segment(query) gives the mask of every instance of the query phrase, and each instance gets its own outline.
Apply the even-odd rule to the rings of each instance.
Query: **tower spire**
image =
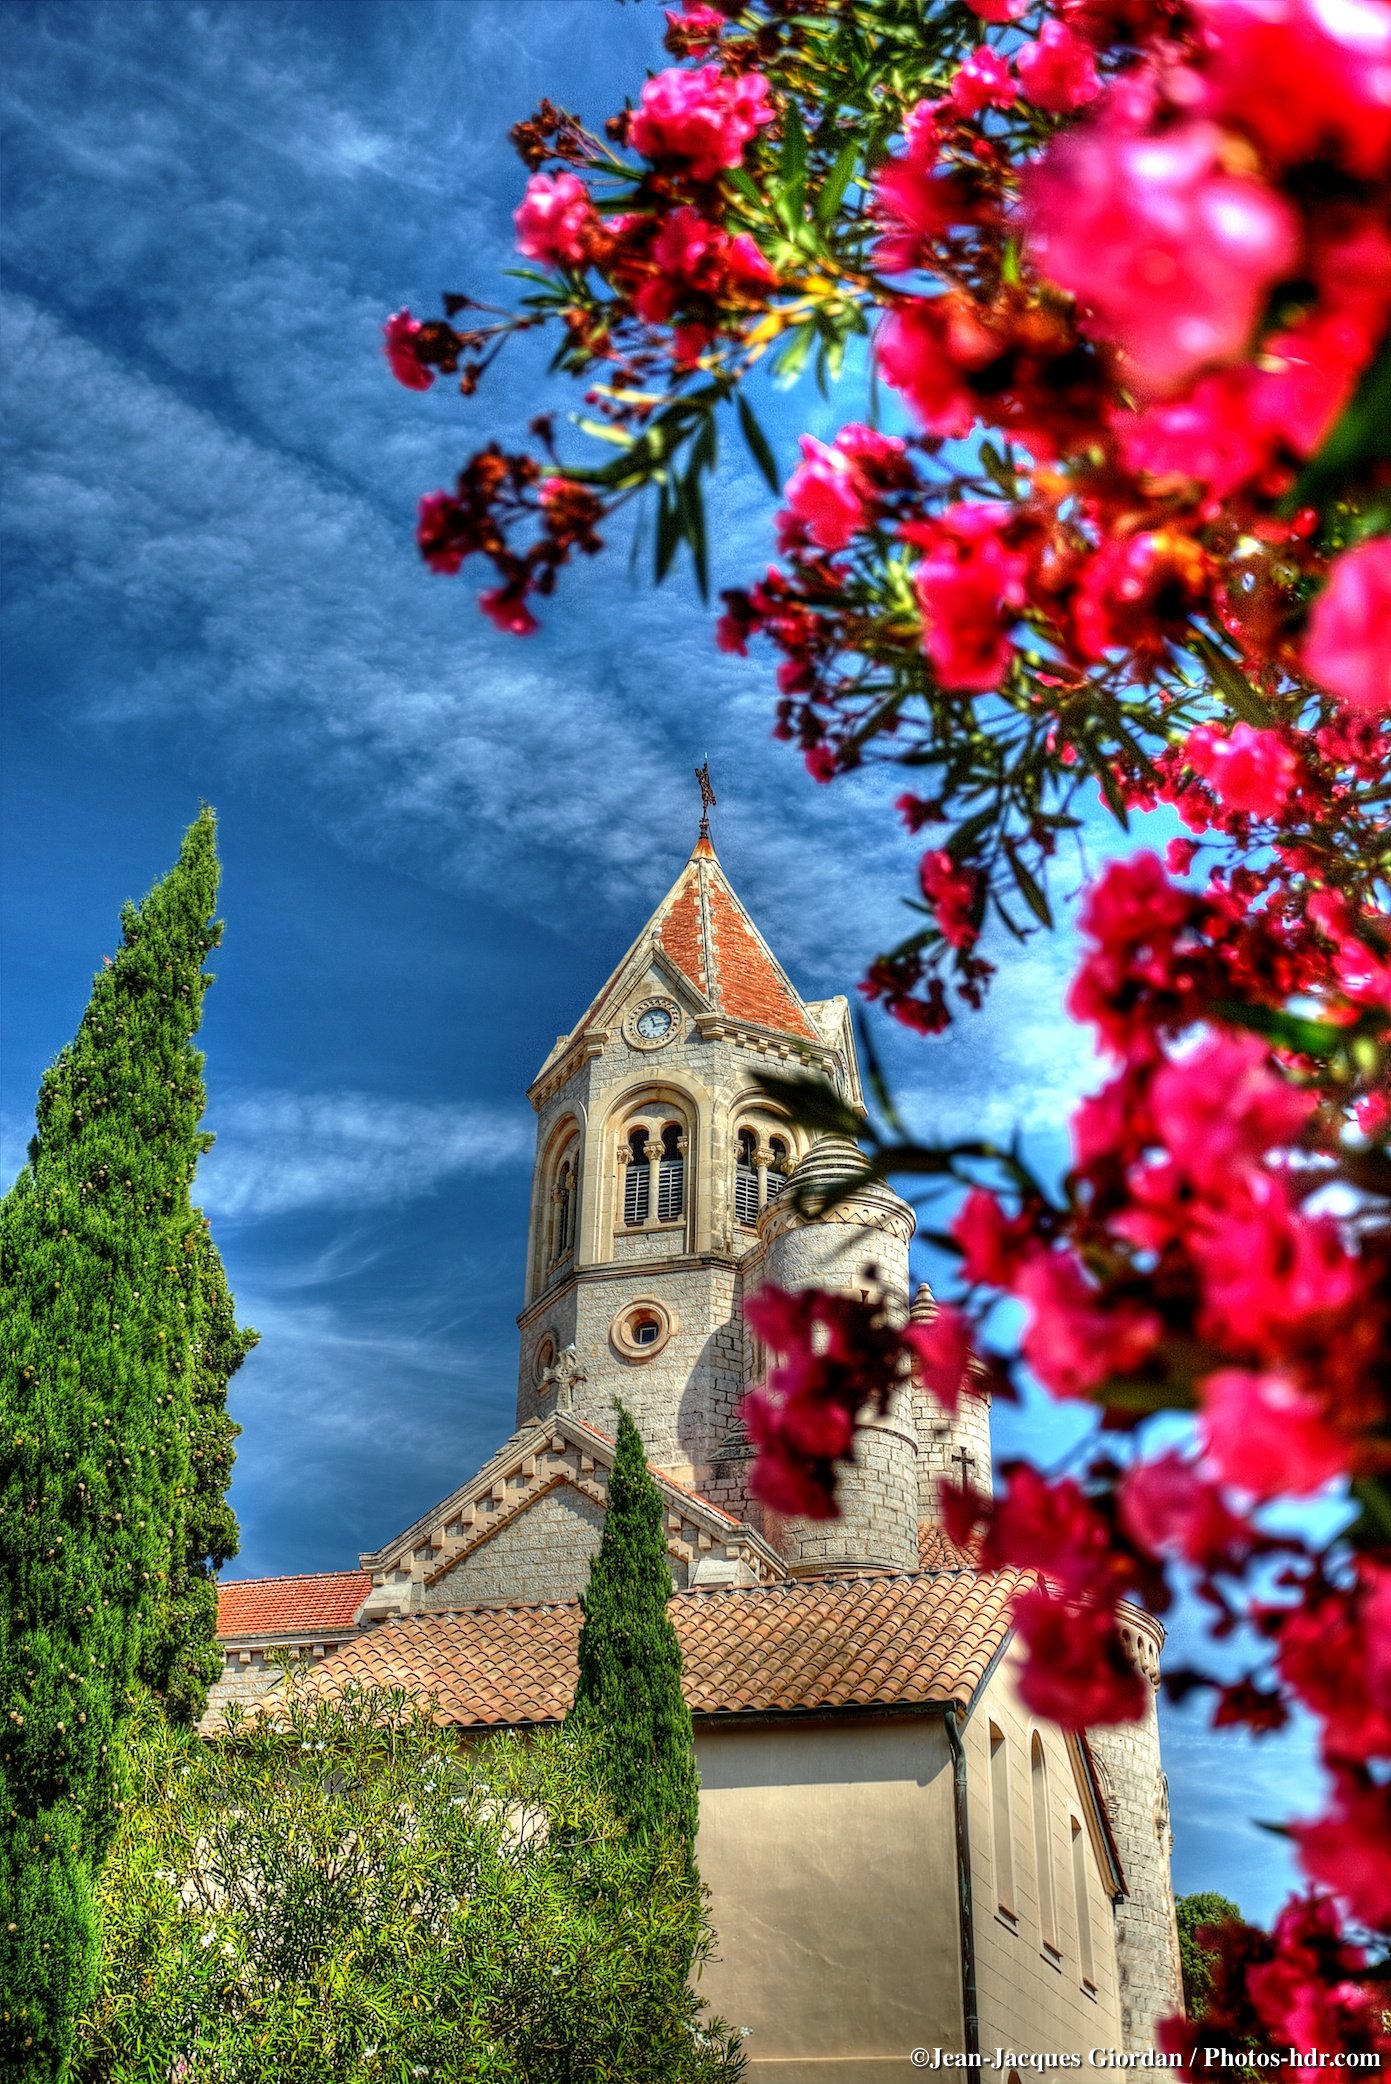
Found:
[[[706,761],[694,771],[700,789],[702,810],[699,829],[699,838],[709,843],[709,811],[718,802],[710,778],[708,756]]]

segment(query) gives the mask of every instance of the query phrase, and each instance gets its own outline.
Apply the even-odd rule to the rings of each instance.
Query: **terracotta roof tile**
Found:
[[[709,872],[709,898],[717,983],[713,995],[720,1010],[737,1019],[745,1019],[769,1028],[820,1041],[803,1007],[767,951],[717,866]]]
[[[352,1570],[218,1583],[218,1635],[224,1637],[310,1631],[351,1626],[372,1585],[371,1575],[359,1570]]]
[[[925,1572],[974,1568],[977,1560],[978,1542],[966,1549],[953,1542],[940,1525],[932,1520],[919,1521],[918,1532],[919,1569]]]
[[[695,877],[691,876],[684,886],[680,887],[661,925],[659,937],[661,946],[687,977],[703,992],[708,989],[698,887]]]
[[[686,1697],[694,1714],[714,1716],[845,1707],[900,1706],[969,1701],[1009,1631],[1008,1605],[1021,1573],[1009,1571],[985,1576],[968,1573],[834,1580],[676,1593],[669,1607],[682,1645]],[[314,1692],[332,1693],[354,1683],[406,1689],[412,1694],[433,1696],[439,1721],[459,1727],[516,1726],[562,1718],[573,1695],[580,1616],[577,1602],[550,1605],[484,1608],[397,1617],[371,1629],[328,1656],[303,1682]]]

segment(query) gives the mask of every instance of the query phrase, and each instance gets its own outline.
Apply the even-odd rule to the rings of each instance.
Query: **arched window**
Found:
[[[1054,1953],[1058,1953],[1047,1770],[1042,1741],[1036,1732],[1031,1740],[1030,1771],[1040,1929],[1043,1946]]]
[[[1007,1741],[1002,1731],[993,1722],[989,1726],[989,1756],[994,1883],[997,1908],[1012,1920],[1015,1914],[1015,1896],[1012,1848],[1012,1813],[1010,1797]]]
[[[770,1139],[770,1156],[766,1177],[766,1202],[771,1203],[777,1200],[783,1189],[790,1169],[789,1152],[786,1142],[777,1136]]]
[[[651,1168],[647,1153],[649,1132],[645,1125],[639,1124],[631,1129],[626,1140],[629,1157],[625,1167],[623,1211],[624,1226],[637,1227],[647,1223],[650,1207]]]
[[[750,1226],[756,1223],[759,1210],[759,1179],[756,1162],[757,1143],[755,1134],[749,1127],[739,1130],[735,1185],[735,1213],[737,1222]]]
[[[573,1163],[568,1158],[562,1163],[557,1177],[555,1191],[554,1240],[553,1259],[564,1257],[573,1245],[576,1183]]]
[[[661,1130],[661,1154],[658,1164],[658,1219],[662,1222],[679,1221],[684,1209],[684,1161],[685,1139],[679,1123],[667,1122]]]
[[[1095,1991],[1095,1980],[1085,1836],[1079,1820],[1075,1816],[1071,1820],[1071,1847],[1081,1980],[1086,1988]]]

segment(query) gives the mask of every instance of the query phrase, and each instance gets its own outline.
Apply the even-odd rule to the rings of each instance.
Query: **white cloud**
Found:
[[[461,1173],[489,1173],[530,1162],[533,1140],[531,1120],[524,1109],[408,1102],[355,1093],[251,1092],[219,1097],[207,1120],[218,1140],[199,1168],[196,1190],[201,1206],[218,1218],[262,1217],[310,1207],[362,1208],[406,1201]]]

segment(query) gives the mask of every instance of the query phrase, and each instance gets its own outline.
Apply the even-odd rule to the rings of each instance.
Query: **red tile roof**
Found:
[[[774,1586],[677,1592],[669,1607],[682,1647],[686,1698],[695,1714],[717,1715],[969,1701],[1009,1632],[1009,1598],[1023,1574],[1011,1571],[982,1576],[969,1573],[794,1582]],[[484,1608],[397,1617],[367,1631],[332,1653],[301,1681],[312,1692],[334,1694],[353,1684],[396,1688],[433,1698],[438,1721],[458,1727],[518,1726],[555,1721],[564,1715],[573,1696],[580,1617],[578,1602],[549,1605]]]
[[[220,1637],[304,1633],[318,1629],[333,1630],[351,1626],[373,1583],[369,1574],[359,1570],[352,1570],[218,1583],[218,1633]]]
[[[806,1008],[732,889],[709,841],[701,838],[683,870],[622,962],[587,1010],[574,1033],[586,1030],[608,1004],[616,980],[627,974],[629,963],[654,937],[666,956],[713,1006],[728,1017],[814,1042],[822,1042],[808,1015]]]

